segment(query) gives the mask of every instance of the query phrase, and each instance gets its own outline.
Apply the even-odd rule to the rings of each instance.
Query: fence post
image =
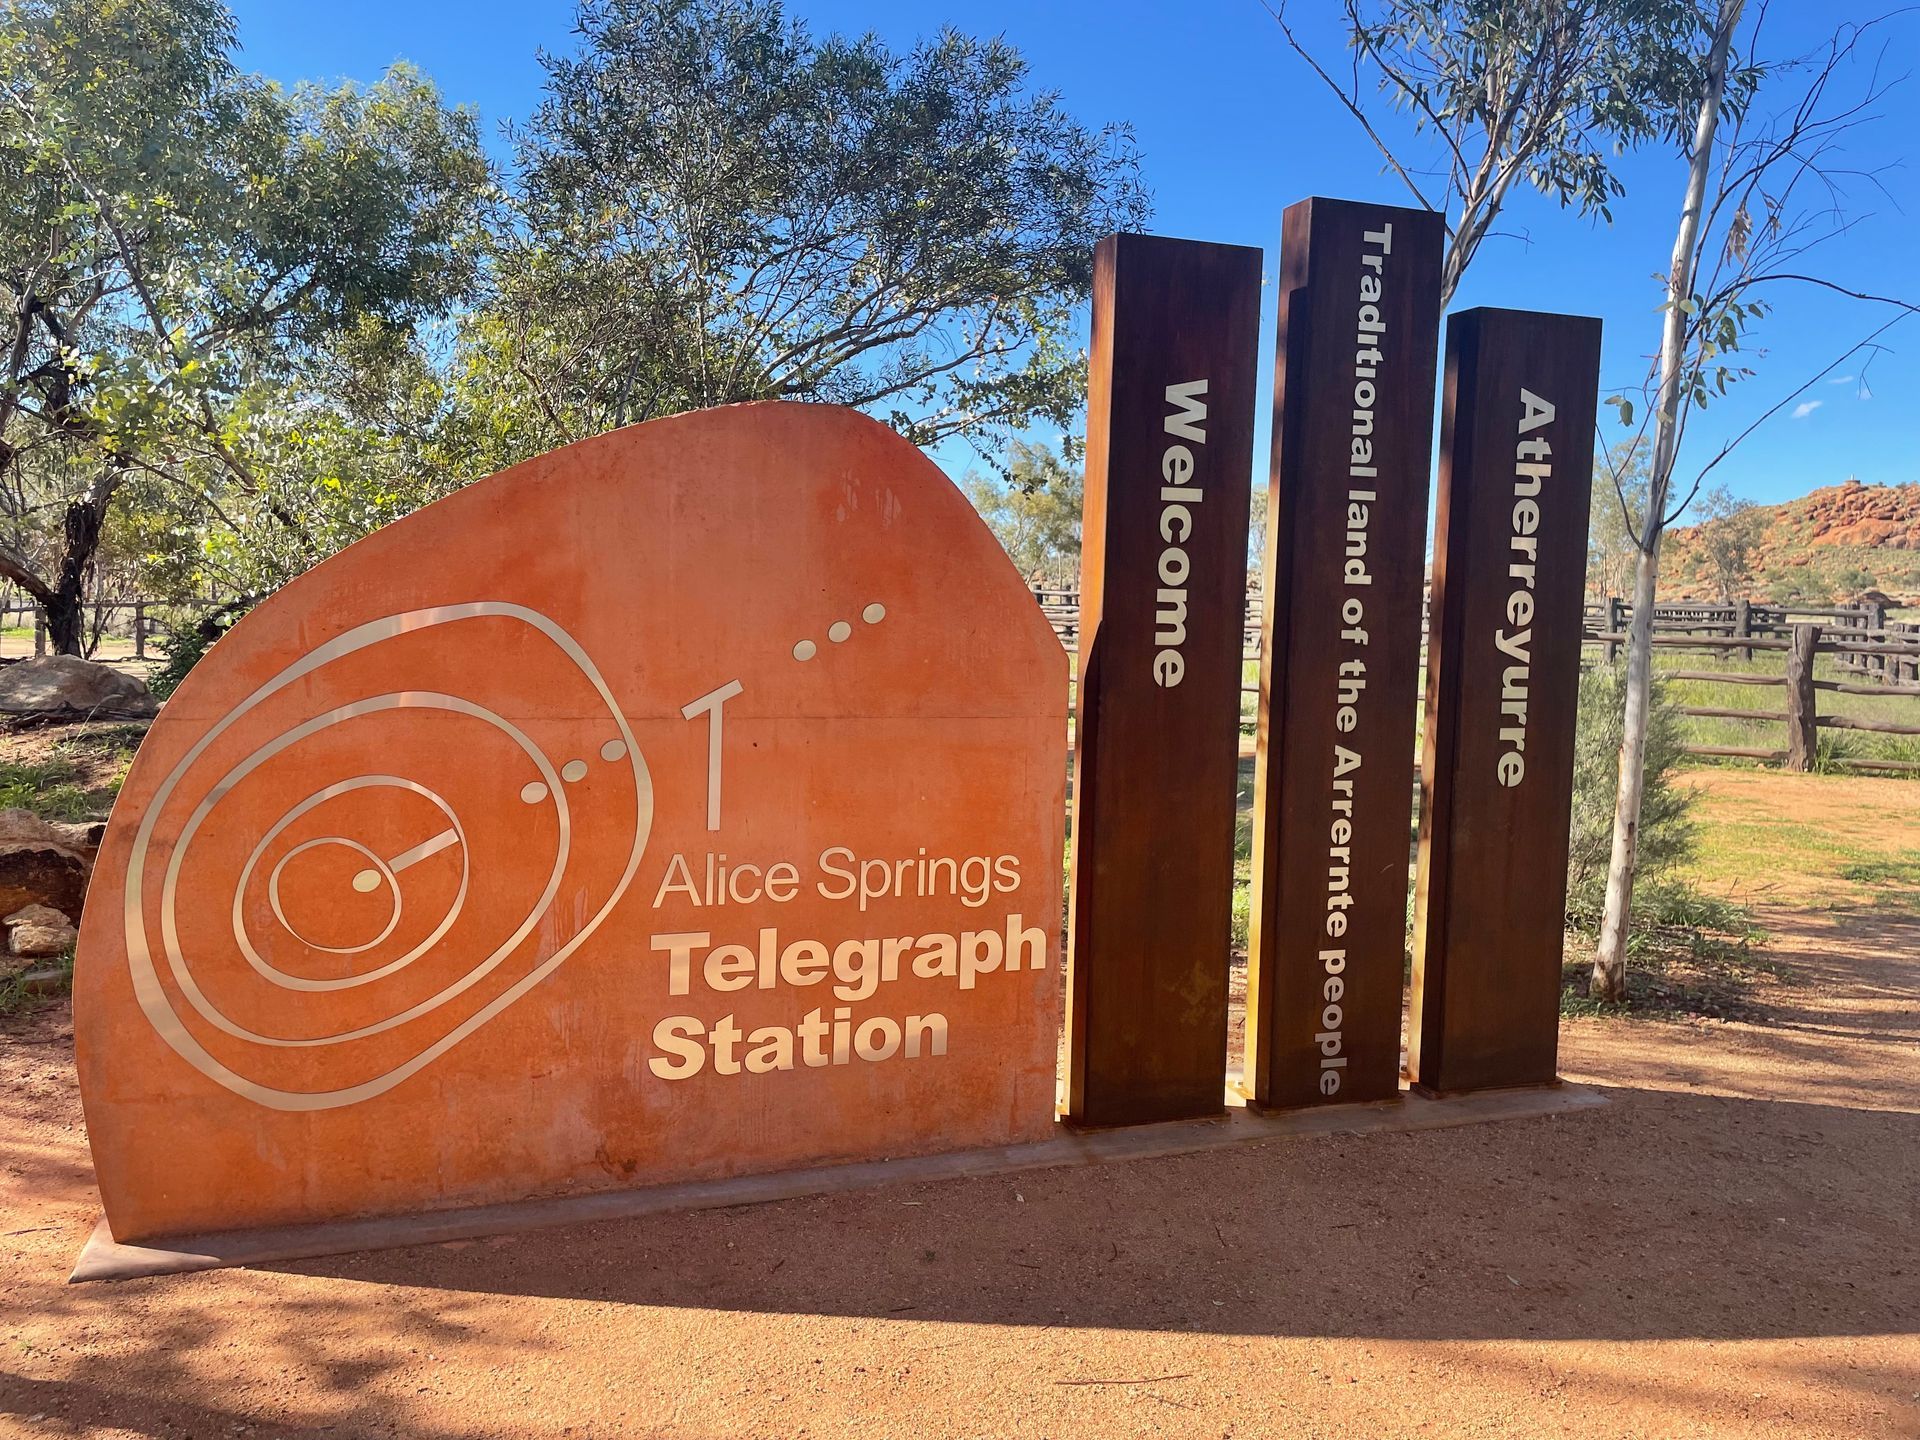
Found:
[[[1845,670],[1853,669],[1860,656],[1849,652],[1837,652],[1834,657],[1835,664]],[[1835,614],[1834,627],[1843,630],[1851,630],[1855,622],[1852,614]]]
[[[1866,607],[1865,623],[1867,628],[1876,631],[1884,631],[1886,625],[1885,606],[1877,602],[1869,602]],[[1872,669],[1883,683],[1888,677],[1887,657],[1884,653],[1865,657]],[[1887,637],[1882,634],[1872,637],[1864,637],[1884,643]]]
[[[1818,624],[1795,624],[1792,629],[1791,644],[1787,660],[1787,726],[1788,744],[1785,766],[1790,771],[1807,772],[1812,770],[1818,753],[1818,728],[1814,666],[1821,630]]]
[[[1602,620],[1602,633],[1611,636],[1619,633],[1621,621],[1621,602],[1619,597],[1609,594],[1604,601]],[[1617,660],[1618,646],[1616,641],[1609,639],[1603,643],[1603,657],[1606,663],[1611,664]]]
[[[34,610],[34,653],[36,657],[44,657],[47,652],[48,637],[44,611],[36,606]]]
[[[1733,620],[1733,638],[1742,641],[1752,638],[1752,616],[1750,600],[1744,598],[1735,602]],[[1737,653],[1751,660],[1753,653],[1751,646],[1741,646]]]
[[[135,658],[140,661],[146,659],[146,633],[145,604],[144,600],[136,600],[134,604],[133,635]]]

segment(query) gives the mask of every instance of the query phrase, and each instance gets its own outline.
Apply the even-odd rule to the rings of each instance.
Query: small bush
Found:
[[[0,808],[25,809],[45,819],[71,822],[91,818],[95,808],[92,798],[78,782],[74,766],[59,761],[43,762],[0,763]]]
[[[162,646],[166,660],[149,678],[149,688],[156,698],[163,699],[170,697],[212,643],[201,635],[197,622],[187,622],[170,628],[166,633]]]
[[[1610,858],[1625,708],[1625,666],[1599,664],[1582,675],[1577,714],[1568,874],[1568,914],[1581,930],[1597,928]],[[1655,675],[1646,748],[1646,775],[1639,835],[1637,882],[1657,883],[1690,858],[1695,838],[1691,788],[1681,782],[1683,718],[1663,682]]]
[[[1859,758],[1859,747],[1855,744],[1851,735],[1831,730],[1822,730],[1818,734],[1813,766],[1815,773],[1827,775],[1843,775],[1855,773],[1848,769],[1845,763],[1848,759]]]
[[[165,699],[171,696],[186,676],[205,654],[257,601],[257,597],[245,597],[168,628],[163,646],[167,660],[149,678],[149,688],[157,698]]]
[[[0,976],[0,1017],[12,1016],[50,1002],[70,992],[74,962],[73,952],[69,951],[51,960],[28,962],[18,969]],[[30,989],[28,978],[31,974],[41,976]]]
[[[1786,977],[1757,953],[1769,938],[1739,903],[1700,891],[1677,873],[1692,856],[1697,830],[1691,812],[1695,793],[1681,779],[1684,716],[1656,674],[1649,719],[1645,784],[1627,958],[1627,1012],[1652,1017],[1757,1018],[1761,1013],[1752,995],[1756,979]],[[1573,936],[1563,974],[1563,1014],[1615,1013],[1617,1009],[1586,996],[1594,942],[1602,920],[1618,780],[1618,753],[1623,729],[1626,685],[1624,667],[1602,665],[1583,675],[1577,720],[1566,921]]]

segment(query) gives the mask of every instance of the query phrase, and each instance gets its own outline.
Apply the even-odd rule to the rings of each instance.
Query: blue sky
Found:
[[[1280,212],[1311,193],[1411,204],[1363,134],[1290,51],[1259,0],[1020,0],[917,3],[913,0],[789,0],[788,10],[819,31],[875,31],[898,48],[945,25],[1004,35],[1027,55],[1035,84],[1056,90],[1084,123],[1126,120],[1135,126],[1160,233],[1263,247],[1269,278],[1277,268]],[[450,101],[476,106],[491,137],[502,119],[524,117],[538,101],[542,76],[535,52],[573,48],[571,0],[335,0],[324,4],[237,0],[243,64],[281,80],[374,79],[389,62],[406,58],[432,75]],[[1455,300],[1456,308],[1483,304],[1598,314],[1605,320],[1604,385],[1637,384],[1658,341],[1659,272],[1666,267],[1685,173],[1673,152],[1648,149],[1617,163],[1628,190],[1610,226],[1578,219],[1527,192],[1508,208],[1503,237],[1489,240]],[[1739,495],[1770,503],[1855,475],[1869,483],[1920,483],[1920,316],[1883,336],[1886,353],[1850,360],[1760,428],[1714,475]],[[1807,262],[1818,274],[1853,288],[1920,302],[1920,173],[1902,163],[1920,122],[1920,75],[1896,88],[1850,139],[1843,165],[1876,171],[1888,194],[1860,182],[1849,192],[1853,229]],[[1800,286],[1771,292],[1776,309],[1756,335],[1759,374],[1692,421],[1681,477],[1890,315]],[[1769,54],[1799,53],[1820,44],[1849,7],[1794,2],[1773,8]],[[1339,56],[1342,40],[1322,0],[1293,0],[1293,21],[1323,56]],[[1890,27],[1887,73],[1898,74],[1920,60],[1920,17],[1909,13]],[[1273,303],[1269,288],[1262,345],[1270,365]],[[1265,420],[1256,450],[1256,480],[1265,481]]]

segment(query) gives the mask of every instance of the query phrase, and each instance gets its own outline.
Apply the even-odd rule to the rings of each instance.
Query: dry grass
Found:
[[[1841,771],[1847,758],[1920,762],[1920,738],[1823,728],[1820,738],[1820,768]],[[1688,680],[1670,681],[1672,696],[1679,704],[1696,707],[1785,712],[1785,687]],[[1784,720],[1749,720],[1691,717],[1687,720],[1688,742],[1697,745],[1786,748]],[[1920,695],[1843,695],[1822,691],[1817,698],[1818,713],[1920,726]],[[1785,663],[1780,652],[1764,653],[1754,658],[1671,652],[1655,656],[1657,671],[1711,671],[1735,674],[1782,675]],[[1822,655],[1816,660],[1816,679],[1859,680],[1859,676],[1843,669],[1833,657]]]

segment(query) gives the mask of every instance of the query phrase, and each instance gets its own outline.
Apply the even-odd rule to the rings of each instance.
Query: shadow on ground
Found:
[[[1743,1338],[1880,1333],[1920,1327],[1920,1275],[1908,1246],[1920,1196],[1920,1114],[1618,1090],[1608,1111],[1426,1134],[1269,1144],[1090,1169],[964,1180],[544,1232],[502,1243],[434,1247],[288,1265],[290,1273],[471,1292],[724,1309],[988,1323],[1416,1339],[1554,1339]]]
[[[1920,1268],[1911,1241],[1920,1212],[1920,922],[1769,918],[1803,982],[1769,1025],[1568,1022],[1562,1068],[1611,1096],[1601,1109],[1444,1131],[1288,1140],[1180,1157],[908,1186],[240,1271],[66,1288],[61,1282],[95,1215],[63,1020],[50,1014],[19,1030],[0,1104],[0,1331],[0,1435],[321,1436],[793,1435],[843,1433],[882,1419],[916,1435],[1396,1435],[1448,1417],[1486,1433],[1823,1435],[1910,1434],[1920,1387]]]
[[[104,1356],[62,1381],[0,1371],[0,1416],[58,1415],[33,1433],[81,1434],[140,1415],[138,1435],[232,1434],[267,1408],[272,1435],[391,1434],[443,1440],[468,1432],[444,1417],[465,1402],[496,1408],[539,1375],[542,1389],[602,1366],[599,1346],[637,1348],[657,1375],[752,1368],[756,1315],[827,1328],[876,1373],[946,1322],[1023,1330],[1084,1374],[1188,1375],[1191,1365],[1144,1366],[1115,1332],[1141,1333],[1149,1349],[1263,1336],[1354,1342],[1544,1342],[1727,1341],[1843,1337],[1842,1348],[1920,1329],[1920,1285],[1909,1240],[1920,1203],[1920,1114],[1618,1088],[1602,1111],[1436,1132],[1283,1142],[1108,1166],[934,1183],[241,1271],[38,1291],[33,1330],[57,1336],[116,1334]],[[1825,1358],[1801,1361],[1828,1391],[1882,1404],[1885,1391],[1920,1392],[1920,1355],[1907,1346],[1856,1373]],[[1580,1383],[1686,1409],[1685,1384],[1608,1360]],[[1481,1382],[1509,1364],[1525,1384],[1528,1351],[1471,1347]],[[1791,1353],[1743,1362],[1749,1371],[1794,1363]],[[236,1389],[222,1388],[223,1356],[234,1356]]]

